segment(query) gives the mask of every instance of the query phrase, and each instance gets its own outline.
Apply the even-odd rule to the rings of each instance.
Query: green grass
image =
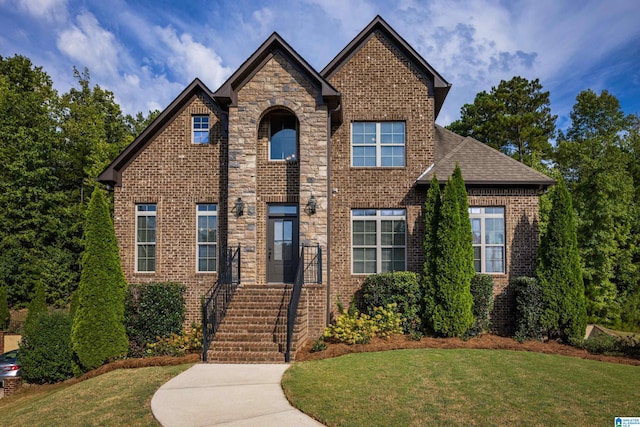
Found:
[[[23,392],[0,400],[0,424],[10,426],[26,425],[31,426],[159,426],[151,414],[150,402],[153,395],[160,386],[192,365],[187,364],[175,366],[139,368],[135,369],[120,369],[72,385],[62,384],[27,387]]]
[[[526,352],[489,350],[400,350],[386,352],[354,354],[327,360],[296,363],[285,374],[283,381],[285,393],[294,406],[329,426],[369,426],[468,425],[491,426],[516,425],[537,426],[560,425],[600,426],[613,425],[614,416],[640,416],[640,367],[607,363],[567,357]]]

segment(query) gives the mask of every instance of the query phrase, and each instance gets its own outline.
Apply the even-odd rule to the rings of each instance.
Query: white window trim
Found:
[[[407,163],[406,158],[406,122],[401,120],[378,122],[368,121],[365,120],[361,121],[351,121],[350,137],[351,143],[350,149],[351,163],[351,167],[358,168],[405,168]],[[383,144],[381,141],[381,123],[404,123],[404,142],[402,145],[398,144],[391,144],[387,143]],[[375,143],[367,144],[361,144],[353,145],[353,125],[359,123],[375,123],[376,127],[376,139]],[[354,166],[354,147],[366,147],[368,146],[375,146],[376,152],[376,165],[372,166]],[[404,149],[404,157],[402,166],[381,166],[382,160],[382,147],[400,147],[401,145]]]
[[[134,272],[142,274],[154,274],[157,269],[157,234],[158,230],[157,213],[157,204],[153,203],[141,203],[135,205],[135,243],[134,266]],[[156,217],[156,228],[155,226],[156,237],[153,242],[139,242],[138,237],[138,217]],[[154,261],[155,266],[154,270],[148,270],[140,271],[138,268],[139,246],[156,246]],[[156,210],[150,211],[139,211],[139,206],[154,206]]]
[[[381,222],[385,220],[401,220],[405,222],[405,237],[404,246],[405,252],[404,263],[406,272],[407,264],[407,228],[406,209],[351,209],[351,228],[350,233],[351,243],[350,247],[351,269],[351,275],[364,276],[382,273],[382,249],[391,248],[400,248],[400,246],[390,245],[382,245],[381,242],[382,229]],[[354,221],[376,221],[376,272],[372,273],[358,273],[354,272],[354,267],[353,250],[356,248],[372,248],[372,246],[355,246],[353,240],[353,225]],[[357,216],[352,213],[358,210],[376,210],[376,215],[367,215]],[[404,215],[382,215],[381,211],[390,211],[393,210],[400,210],[404,211]]]
[[[473,247],[480,247],[480,271],[476,274],[502,275],[506,274],[506,239],[506,206],[469,206],[469,215],[470,219],[480,219],[481,230],[480,235],[480,244],[473,244]],[[501,244],[489,244],[485,243],[485,219],[501,219],[503,223],[504,242]],[[503,271],[497,272],[486,272],[486,253],[485,249],[488,247],[502,247],[503,257]],[[485,208],[502,208],[504,213],[485,213]],[[471,213],[471,209],[480,209],[481,213]]]
[[[211,125],[211,121],[209,115],[205,114],[195,114],[191,116],[191,140],[193,145],[206,146],[210,144],[210,140],[211,136],[210,133]],[[195,136],[196,132],[204,132],[204,129],[195,129],[195,118],[207,117],[208,121],[208,125],[206,131],[208,135],[208,142],[204,143],[205,142],[195,142]]]
[[[196,273],[201,274],[210,274],[217,273],[219,269],[219,262],[220,262],[217,251],[218,251],[218,242],[216,236],[216,242],[198,242],[198,230],[199,218],[202,216],[214,216],[218,217],[217,206],[215,203],[200,203],[196,205],[196,225],[195,229],[196,235],[195,239],[196,243],[196,252],[195,256],[196,262]],[[201,245],[204,246],[215,246],[216,256],[216,269],[212,271],[207,270],[203,271],[199,269],[200,262],[199,253],[199,249]],[[216,211],[200,211],[198,206],[203,206],[205,205],[212,205],[216,206]],[[216,233],[218,228],[218,221],[216,224]]]

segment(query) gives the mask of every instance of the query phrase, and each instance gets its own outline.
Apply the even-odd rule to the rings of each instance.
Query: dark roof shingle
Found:
[[[440,182],[445,182],[452,173],[457,162],[461,169],[466,185],[535,186],[547,187],[556,184],[553,179],[482,143],[470,137],[463,137],[440,126],[435,125],[435,162],[416,180],[416,184],[427,186],[435,173]]]

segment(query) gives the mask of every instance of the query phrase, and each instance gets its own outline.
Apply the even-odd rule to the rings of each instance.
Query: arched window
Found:
[[[269,124],[269,160],[274,161],[297,161],[298,120],[295,115],[289,112],[282,110],[278,110],[268,114],[266,118]]]

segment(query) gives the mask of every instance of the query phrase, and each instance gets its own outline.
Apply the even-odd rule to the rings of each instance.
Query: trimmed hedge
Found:
[[[375,316],[375,307],[386,307],[390,304],[397,304],[398,311],[404,319],[402,323],[402,328],[405,333],[415,333],[421,330],[421,310],[422,292],[417,274],[412,272],[402,271],[377,274],[367,276],[362,287],[361,309],[370,316]]]
[[[490,321],[489,317],[492,310],[494,301],[493,294],[493,277],[486,274],[477,274],[472,278],[470,290],[473,298],[473,303],[472,310],[474,318],[474,323],[465,335],[470,337],[479,335],[490,330]]]
[[[20,343],[20,359],[23,377],[27,382],[36,384],[55,383],[73,377],[71,344],[70,340],[72,321],[70,316],[62,312],[54,312],[50,314],[44,313],[33,319],[32,323],[25,330]]]
[[[129,290],[125,303],[125,309],[126,329],[129,340],[129,355],[137,357],[143,356],[148,344],[155,343],[158,339],[167,338],[174,334],[181,335],[185,316],[185,299],[184,295],[186,288],[183,284],[167,282],[168,283],[154,283],[135,285],[129,285]]]
[[[543,328],[541,322],[541,314],[543,309],[542,296],[542,286],[536,278],[523,276],[515,278],[510,282],[514,290],[516,302],[516,330],[514,338],[520,342],[530,339],[542,340],[543,336]]]

